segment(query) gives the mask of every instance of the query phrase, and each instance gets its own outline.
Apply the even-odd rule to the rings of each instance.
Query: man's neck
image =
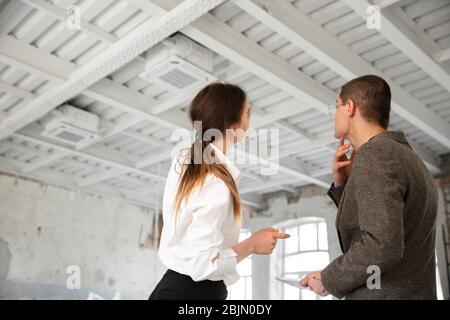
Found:
[[[356,151],[365,143],[375,136],[381,133],[386,131],[387,130],[379,126],[365,126],[364,129],[360,130],[353,130],[356,132],[350,133],[349,132],[348,137],[347,137],[355,151]]]

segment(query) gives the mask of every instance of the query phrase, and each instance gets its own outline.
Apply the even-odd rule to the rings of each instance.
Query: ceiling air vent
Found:
[[[206,84],[218,79],[212,75],[213,67],[213,53],[208,49],[200,45],[184,36],[178,34],[167,39],[149,50],[146,55],[146,64],[144,72],[139,76],[146,80],[160,85],[170,91],[177,93],[183,93],[192,92],[199,89]]]
[[[50,113],[44,121],[45,129],[41,134],[46,137],[79,147],[88,143],[98,138],[99,118],[97,115],[69,105],[65,105]]]

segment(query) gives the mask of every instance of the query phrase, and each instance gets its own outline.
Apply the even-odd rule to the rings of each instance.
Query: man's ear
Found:
[[[344,106],[347,116],[353,118],[356,113],[356,106],[353,100],[351,99],[347,99],[345,106]]]

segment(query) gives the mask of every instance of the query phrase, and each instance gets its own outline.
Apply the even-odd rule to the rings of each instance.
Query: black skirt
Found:
[[[228,293],[227,289],[223,281],[214,281],[206,280],[197,282],[193,281],[190,276],[184,275],[169,269],[164,275],[151,294],[148,300],[226,300]]]

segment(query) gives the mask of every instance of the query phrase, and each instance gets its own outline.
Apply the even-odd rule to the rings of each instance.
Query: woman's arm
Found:
[[[263,254],[267,255],[272,253],[276,245],[278,239],[284,239],[289,238],[289,235],[284,233],[279,233],[277,228],[265,228],[260,230],[255,233],[249,238],[239,243],[232,247],[232,248],[236,253],[237,264],[247,257],[252,254]]]
[[[237,263],[239,263],[253,253],[253,245],[250,240],[250,238],[239,243],[232,247],[232,249],[236,252],[237,256],[236,257]]]
[[[193,207],[192,212],[192,220],[186,230],[186,234],[185,241],[178,246],[172,246],[171,249],[175,255],[183,259],[185,263],[185,272],[191,276],[194,281],[199,281],[208,279],[214,276],[232,273],[236,267],[236,263],[241,261],[251,254],[270,254],[275,246],[277,238],[284,238],[289,236],[278,233],[278,229],[270,228],[263,229],[255,233],[248,239],[230,248],[222,249],[222,245],[224,241],[223,235],[221,231],[224,221],[229,213],[230,198],[228,188],[222,180],[214,179],[197,192],[190,195],[190,203]],[[227,197],[217,196],[218,195],[228,195]]]

